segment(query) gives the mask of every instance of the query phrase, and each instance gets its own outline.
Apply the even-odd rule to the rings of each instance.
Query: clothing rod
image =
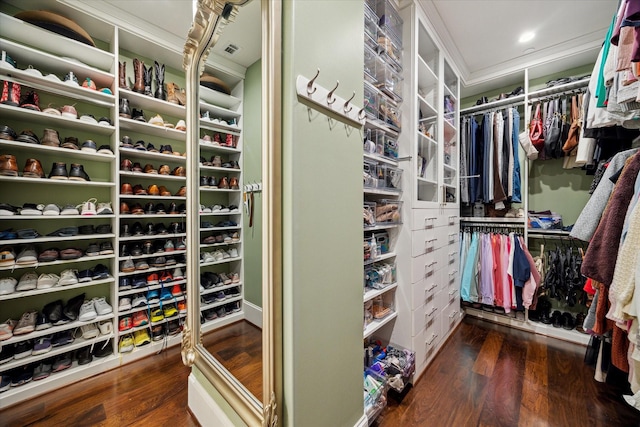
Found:
[[[460,110],[460,116],[468,116],[480,114],[482,113],[514,106],[524,105],[524,95],[519,95],[514,97],[493,101],[488,103],[470,107]]]
[[[582,92],[586,89],[589,83],[589,79],[583,79],[581,80],[553,87],[542,89],[531,93],[528,100],[530,104],[536,101],[555,96],[560,96],[571,93],[578,90]]]
[[[517,229],[521,230],[525,228],[523,224],[512,224],[490,223],[477,223],[461,222],[461,228],[472,228],[493,229],[498,228]]]

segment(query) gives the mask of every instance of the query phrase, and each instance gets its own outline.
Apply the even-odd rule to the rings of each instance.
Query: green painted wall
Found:
[[[310,110],[298,101],[295,89],[295,81],[298,75],[313,77],[318,67],[321,71],[316,83],[331,89],[338,79],[340,85],[336,93],[347,100],[356,91],[355,104],[362,105],[363,39],[363,1],[315,1],[283,1],[283,173],[283,345],[284,394],[282,426],[325,427],[352,427],[363,416],[362,343],[362,270],[361,241],[362,160],[361,133],[314,110]]]
[[[262,86],[261,73],[261,59],[248,68],[245,77],[243,110],[243,183],[261,182],[262,167],[261,112],[261,90]],[[244,232],[243,239],[245,264],[244,273],[244,295],[246,300],[262,308],[262,198],[261,193],[254,193],[254,203],[253,226],[249,228],[249,216],[245,216],[243,227]]]
[[[588,64],[586,65],[566,70],[546,76],[535,79],[531,79],[529,82],[529,91],[535,91],[545,88],[547,81],[557,78],[571,76],[581,76],[590,74],[593,68],[593,64]],[[460,108],[464,109],[475,105],[477,100],[484,96],[485,96],[490,100],[495,98],[502,93],[509,93],[519,86],[524,86],[524,74],[522,75],[523,80],[521,83],[499,88],[479,94],[461,99]]]
[[[594,176],[588,175],[582,169],[562,169],[563,159],[533,161],[529,177],[529,209],[534,211],[551,210],[562,215],[564,225],[573,225],[590,197],[588,192]]]

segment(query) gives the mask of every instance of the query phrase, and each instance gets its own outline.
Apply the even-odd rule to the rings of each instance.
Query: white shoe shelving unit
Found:
[[[68,353],[72,356],[73,365],[44,379],[9,388],[0,394],[0,409],[160,351],[181,342],[180,327],[186,317],[185,311],[156,322],[151,321],[150,311],[172,304],[176,306],[186,299],[186,281],[200,278],[188,278],[130,289],[120,289],[120,280],[182,270],[184,276],[186,250],[130,256],[122,254],[123,246],[143,245],[147,241],[154,243],[170,239],[176,244],[187,236],[183,232],[161,235],[121,236],[122,228],[140,222],[142,226],[186,222],[185,210],[170,214],[169,206],[186,204],[186,197],[175,195],[186,182],[186,177],[120,171],[121,160],[128,159],[144,167],[149,162],[156,169],[167,164],[172,172],[177,167],[186,167],[186,132],[119,117],[119,100],[128,99],[131,110],[141,108],[147,121],[157,114],[173,125],[186,118],[186,107],[119,87],[118,62],[126,62],[127,85],[134,84],[133,58],[140,58],[148,68],[155,60],[165,65],[165,83],[174,82],[183,88],[182,52],[132,28],[126,28],[98,18],[80,8],[56,4],[56,11],[70,17],[92,35],[97,47],[87,45],[34,26],[13,17],[24,5],[17,0],[4,3],[0,10],[0,47],[19,63],[16,69],[0,65],[0,80],[20,84],[24,96],[30,89],[38,92],[41,109],[74,105],[78,113],[108,118],[114,125],[97,124],[4,104],[0,104],[1,125],[9,126],[18,134],[29,128],[40,138],[46,128],[58,130],[61,142],[68,136],[77,136],[79,144],[88,139],[95,141],[97,146],[108,145],[114,154],[107,154],[3,140],[1,154],[15,154],[20,172],[28,158],[39,159],[47,177],[53,162],[80,163],[91,179],[87,182],[0,176],[0,202],[20,207],[25,203],[76,205],[93,198],[100,202],[110,202],[114,213],[109,215],[33,216],[0,216],[1,230],[35,228],[42,237],[0,241],[0,247],[11,246],[17,254],[25,247],[33,244],[38,252],[52,247],[85,249],[90,243],[110,242],[115,253],[27,265],[0,265],[0,278],[13,277],[18,280],[26,272],[60,274],[65,269],[84,270],[104,263],[110,272],[108,279],[0,295],[1,321],[11,318],[17,320],[28,310],[41,310],[46,304],[59,299],[64,302],[84,292],[87,299],[104,295],[114,311],[91,322],[111,322],[111,333],[87,340],[76,338],[72,344],[54,348],[45,354],[9,360],[0,364],[1,376],[35,368],[44,360]],[[238,242],[203,245],[202,251],[237,248],[239,256],[202,266],[202,270],[239,273],[240,282],[207,290],[203,294],[228,291],[225,299],[202,306],[201,312],[223,310],[226,316],[205,321],[202,330],[206,332],[243,318],[242,169],[203,166],[201,170],[187,173],[238,179],[239,189],[202,189],[200,202],[208,206],[219,204],[239,206],[233,213],[204,213],[200,218],[215,225],[219,221],[234,220],[239,226],[203,229],[200,235],[239,232]],[[231,134],[238,140],[236,148],[202,143],[200,152],[204,156],[220,155],[224,161],[235,160],[242,166],[242,117],[243,75],[236,71],[220,70],[209,64],[207,68],[234,88],[230,96],[201,86],[200,110],[209,112],[212,119],[235,120],[235,126],[204,119],[200,121],[202,134]],[[176,284],[183,292],[163,302],[120,311],[119,300],[154,291],[171,290]],[[45,236],[59,227],[110,224],[112,231],[106,234],[80,235],[69,238]],[[123,337],[145,330],[152,338],[152,329],[162,328],[166,336],[120,354],[119,343]],[[62,331],[78,329],[84,323],[76,321],[64,325],[13,337],[0,343],[6,349],[17,343]],[[139,184],[146,189],[151,185],[165,186],[172,196],[120,195],[122,183]],[[176,257],[176,263],[132,272],[120,272],[121,266],[127,260],[152,262],[158,256]],[[80,366],[73,357],[76,351],[106,344],[113,353]],[[124,135],[159,149],[169,144],[176,154],[165,154],[120,147]],[[127,203],[131,210],[137,203],[144,209],[147,203],[164,204],[167,214],[133,214],[120,212],[120,203]],[[68,84],[60,80],[72,70],[80,84],[88,77],[100,88],[109,88],[110,94]],[[141,311],[147,314],[148,322],[120,332],[120,320]],[[32,8],[49,9],[49,3],[40,2]],[[25,70],[30,66],[40,71],[42,76]],[[152,91],[157,87],[154,72]]]

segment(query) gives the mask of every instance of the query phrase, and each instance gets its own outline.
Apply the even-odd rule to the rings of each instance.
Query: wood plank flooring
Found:
[[[421,426],[450,427],[507,427],[627,427],[640,425],[640,412],[628,407],[621,398],[621,390],[593,381],[593,369],[583,363],[584,347],[526,333],[472,319],[465,319],[414,387],[400,404],[390,397],[388,406],[376,422],[378,427]],[[179,346],[45,395],[0,411],[0,426],[170,426],[189,427],[198,425],[187,409],[187,378],[190,370],[181,364]],[[240,356],[226,355],[234,363],[252,363],[260,353],[253,344],[238,343]],[[224,341],[235,335],[231,328],[223,328]]]
[[[640,426],[640,413],[627,405],[620,396],[624,391],[593,380],[593,368],[584,364],[585,347],[500,326],[474,319],[466,318],[401,403],[389,398],[388,405],[375,424],[379,427],[416,426],[457,427],[487,426],[494,427],[636,427]]]

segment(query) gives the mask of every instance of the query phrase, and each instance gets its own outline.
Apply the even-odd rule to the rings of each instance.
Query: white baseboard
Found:
[[[191,373],[188,378],[188,407],[198,421],[200,425],[205,426],[228,427],[234,427],[233,423],[215,401],[195,378]]]
[[[251,323],[259,328],[262,328],[262,308],[254,304],[244,300],[243,305],[245,315],[245,319]]]
[[[362,416],[354,426],[355,427],[368,427],[368,419],[365,413]]]

